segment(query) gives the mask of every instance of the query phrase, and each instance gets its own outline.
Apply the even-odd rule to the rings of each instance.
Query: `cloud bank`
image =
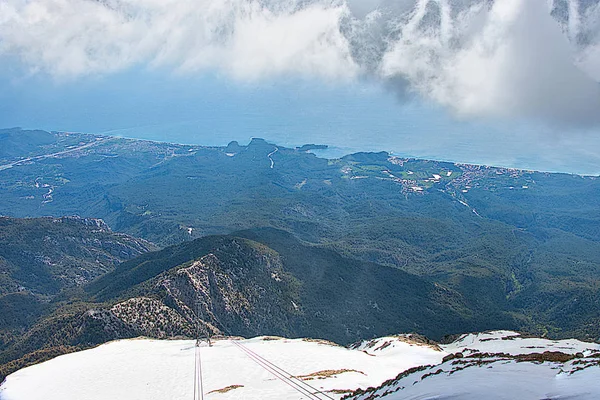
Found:
[[[102,0],[1,0],[0,5],[0,61],[19,60],[29,73],[49,75],[59,80],[84,78],[91,75],[112,73],[136,67],[171,70],[178,74],[192,74],[204,71],[217,71],[238,81],[257,81],[299,76],[344,82],[365,77],[378,80],[401,96],[419,96],[443,105],[462,117],[534,118],[559,126],[597,126],[600,122],[600,0]]]

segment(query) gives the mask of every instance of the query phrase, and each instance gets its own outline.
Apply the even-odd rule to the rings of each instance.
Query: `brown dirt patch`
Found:
[[[226,393],[232,390],[234,390],[238,388],[244,387],[244,385],[231,385],[226,387],[208,392],[208,394],[217,393]]]
[[[324,370],[305,375],[296,376],[296,378],[304,380],[325,379],[337,375],[344,373],[353,372],[359,373],[365,375],[364,372],[352,369],[342,369],[338,370]]]

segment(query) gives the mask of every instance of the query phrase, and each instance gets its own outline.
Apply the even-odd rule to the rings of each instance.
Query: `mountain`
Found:
[[[8,370],[55,354],[126,337],[188,335],[196,318],[192,318],[197,293],[219,300],[214,303],[205,300],[199,313],[210,331],[234,330],[247,336],[274,333],[289,336],[321,336],[341,343],[401,331],[415,331],[438,339],[445,334],[492,329],[516,329],[553,338],[600,339],[600,202],[599,178],[402,158],[385,153],[358,153],[329,161],[302,150],[284,148],[255,137],[247,146],[236,143],[221,147],[170,144],[91,135],[12,130],[3,135],[52,138],[52,143],[35,144],[26,150],[13,147],[0,170],[0,213],[16,217],[79,215],[84,218],[102,218],[111,229],[168,246],[160,252],[144,255],[84,286],[71,288],[52,298],[42,317],[28,319],[29,330],[0,352],[0,363],[13,363]],[[13,296],[6,310],[33,309],[37,303]],[[275,267],[281,268],[281,282],[269,277]],[[236,270],[235,263],[245,266],[243,271]]]
[[[152,250],[156,250],[156,246],[144,240],[119,233],[114,233],[102,220],[73,217],[18,219],[0,216],[0,267],[2,272],[0,284],[0,296],[18,292],[44,296],[53,296],[63,289],[84,284],[105,273],[113,270],[117,264]]]
[[[195,336],[198,322],[202,322],[202,332],[239,335],[249,337],[264,334],[294,337],[317,337],[345,344],[364,338],[400,331],[419,331],[438,338],[446,334],[492,326],[516,326],[512,316],[503,309],[491,308],[479,316],[458,293],[421,277],[388,267],[344,257],[331,250],[303,243],[288,233],[268,228],[241,232],[234,236],[210,236],[142,255],[118,266],[115,270],[76,290],[64,293],[53,302],[53,311],[42,318],[30,329],[0,352],[1,371],[4,375],[21,367],[57,354],[100,344],[109,340],[139,336],[162,338]]]
[[[443,358],[442,362],[434,365],[424,365],[406,370],[393,379],[386,381],[383,385],[365,390],[361,389],[343,398],[357,400],[393,399],[413,400],[426,398],[447,399],[528,399],[596,399],[599,393],[597,380],[600,376],[600,345],[575,340],[553,341],[545,339],[523,337],[514,332],[499,331],[480,334],[464,335],[451,344],[441,346],[448,355]]]
[[[459,294],[416,275],[376,264],[344,257],[332,250],[303,243],[287,232],[268,228],[238,232],[230,236],[216,236],[199,239],[149,254],[124,264],[83,288],[92,301],[117,301],[142,295],[157,298],[189,320],[193,320],[195,303],[198,295],[201,303],[200,317],[219,330],[245,336],[265,334],[321,337],[341,344],[396,331],[420,331],[437,338],[449,333],[459,333],[464,326],[472,330],[495,323],[510,325],[511,317],[502,310],[489,310],[484,318],[474,314]]]
[[[480,315],[493,308],[516,313],[517,328],[555,337],[600,338],[600,296],[598,291],[600,267],[600,182],[598,178],[403,158],[384,153],[359,153],[328,161],[305,151],[289,149],[255,138],[246,146],[232,142],[227,148],[170,144],[91,135],[10,130],[11,137],[53,137],[53,144],[40,144],[0,169],[0,213],[16,217],[76,215],[103,219],[113,230],[150,240],[163,246],[210,235],[267,227],[285,230],[307,243],[330,249],[347,258],[376,263],[420,276],[462,296],[469,308]],[[26,150],[13,147],[12,153]]]
[[[432,346],[420,345],[408,336],[386,338],[390,344],[383,350],[369,353],[350,349],[325,341],[312,339],[287,339],[269,336],[251,339],[231,338],[215,338],[209,348],[204,341],[200,349],[202,362],[204,394],[205,399],[307,399],[305,391],[297,391],[260,366],[254,353],[298,377],[298,385],[309,385],[324,392],[317,397],[326,400],[325,394],[337,398],[359,387],[367,387],[380,384],[392,374],[422,363],[439,363],[445,354]],[[194,362],[196,349],[192,340],[174,340],[164,341],[138,339],[112,342],[93,349],[56,358],[48,362],[24,369],[8,377],[0,388],[0,400],[34,400],[43,398],[47,400],[144,399],[148,400],[169,399],[175,400],[192,398],[194,385]],[[73,384],[65,384],[70,379]]]
[[[0,388],[1,400],[91,400],[111,398],[137,400],[187,399],[193,397],[195,366],[200,359],[202,370],[202,391],[205,399],[331,399],[350,398],[363,399],[470,398],[535,400],[564,398],[595,399],[598,393],[597,381],[600,376],[598,365],[599,345],[572,340],[555,342],[545,339],[523,337],[514,332],[499,331],[461,336],[449,344],[438,344],[417,335],[395,335],[365,341],[346,347],[315,339],[288,339],[266,336],[249,339],[222,337],[213,339],[210,348],[204,340],[198,348],[192,340],[155,340],[143,339],[115,341],[92,349],[59,357],[41,364],[26,368],[8,376]]]
[[[5,348],[16,341],[41,317],[54,309],[53,301],[62,291],[83,285],[101,275],[113,270],[117,264],[149,251],[156,250],[156,246],[142,239],[136,239],[124,234],[112,232],[102,220],[74,217],[19,219],[0,217],[0,350]]]

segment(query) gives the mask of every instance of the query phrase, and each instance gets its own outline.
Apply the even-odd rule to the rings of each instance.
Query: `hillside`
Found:
[[[0,296],[17,292],[22,292],[44,296],[56,295],[62,289],[82,285],[114,269],[117,264],[152,250],[156,250],[156,246],[144,240],[119,233],[114,233],[102,220],[73,217],[20,219],[4,217],[0,217]]]
[[[109,227],[100,220],[75,217],[20,219],[0,217],[0,348],[4,349],[16,340],[41,316],[53,309],[52,300],[63,290],[83,285],[112,270],[120,263],[157,248],[153,244],[141,239],[136,239],[124,234],[112,232]]]
[[[323,391],[327,395],[336,398],[359,387],[364,388],[379,384],[388,378],[391,371],[399,371],[425,363],[439,363],[445,354],[431,347],[411,343],[410,337],[388,338],[390,345],[384,350],[371,355],[359,350],[351,350],[328,342],[311,339],[287,339],[268,336],[244,340],[240,338],[222,338],[214,340],[211,348],[203,341],[201,350],[205,399],[307,399],[305,393],[297,391],[261,367],[247,352],[253,352],[298,377],[299,381]],[[138,339],[112,342],[93,349],[56,358],[48,362],[24,369],[8,377],[0,388],[0,400],[34,400],[43,398],[49,400],[143,399],[147,400],[170,399],[175,400],[193,398],[195,343],[190,340],[176,340],[162,341]],[[321,399],[326,399],[325,395],[317,395]],[[75,384],[65,384],[69,379]]]
[[[305,242],[329,248],[348,258],[385,265],[425,277],[477,304],[470,308],[479,313],[491,308],[521,309],[520,327],[556,337],[600,338],[599,324],[600,222],[600,179],[589,177],[401,158],[385,153],[358,153],[334,160],[322,159],[300,149],[288,149],[256,138],[245,146],[233,142],[229,147],[209,147],[152,142],[100,136],[16,130],[4,131],[14,154],[22,151],[23,161],[0,168],[0,213],[18,217],[46,215],[76,215],[104,219],[112,229],[166,245],[212,234],[230,234],[241,230],[268,227],[286,230]],[[33,136],[52,140],[51,145],[31,141],[33,148],[20,149],[10,144],[18,142],[16,138]]]
[[[557,399],[568,398],[588,400],[597,399],[600,392],[597,385],[597,380],[600,376],[600,345],[571,340],[553,341],[536,338],[524,338],[513,332],[489,332],[482,334],[464,335],[454,342],[441,347],[448,353],[439,364],[422,366],[404,371],[395,378],[387,381],[382,386],[364,390],[360,389],[343,398],[357,400],[394,399],[411,400],[427,398],[446,399],[457,398],[471,400],[486,398],[500,399]]]
[[[286,232],[272,229],[260,229],[240,232],[230,236],[216,236],[199,239],[149,254],[123,264],[119,268],[84,287],[90,299],[96,301],[116,301],[141,295],[157,297],[184,315],[191,313],[195,299],[190,293],[201,292],[201,316],[219,329],[246,336],[265,334],[320,337],[340,343],[349,343],[360,339],[398,331],[416,331],[438,338],[449,333],[457,333],[466,326],[473,330],[493,324],[510,324],[511,318],[501,310],[490,310],[483,318],[474,314],[457,294],[416,275],[379,265],[343,257],[331,250],[305,244]],[[254,313],[244,327],[230,318],[239,312],[230,299],[219,299],[224,294],[230,295],[234,291],[237,302],[249,305],[248,309]],[[189,287],[190,282],[205,282],[202,286]],[[260,296],[250,297],[259,286]],[[259,306],[254,299],[264,301],[264,306]],[[224,289],[221,276],[228,279]]]
[[[113,271],[84,286],[79,290],[64,293],[53,302],[54,311],[40,320],[27,332],[0,352],[1,372],[5,374],[31,363],[46,359],[48,355],[88,347],[111,340],[142,335],[156,338],[193,337],[198,321],[202,320],[203,332],[240,335],[248,337],[264,334],[294,337],[318,337],[345,344],[361,339],[399,331],[417,331],[438,338],[449,333],[458,333],[465,327],[474,330],[484,327],[514,325],[511,315],[496,307],[479,316],[462,300],[460,295],[420,277],[396,269],[343,257],[331,250],[304,244],[286,232],[267,229],[242,232],[237,236],[210,236],[143,255],[120,265]],[[262,236],[263,243],[241,236]],[[277,237],[277,243],[266,239]]]
[[[366,398],[403,399],[444,398],[479,399],[483,398],[536,400],[576,395],[578,399],[596,399],[598,394],[597,380],[600,376],[597,356],[600,351],[599,345],[571,340],[556,342],[535,338],[524,338],[513,332],[502,331],[462,336],[451,344],[439,345],[416,335],[396,335],[361,342],[347,348],[320,340],[308,339],[286,339],[269,336],[247,339],[224,337],[213,340],[210,348],[204,340],[197,349],[193,340],[176,340],[162,341],[143,339],[116,341],[85,351],[59,357],[44,363],[21,370],[9,376],[0,388],[0,400],[66,400],[127,399],[161,400],[167,398],[175,400],[191,398],[194,392],[194,364],[200,354],[202,370],[202,390],[206,399],[315,399]],[[450,374],[449,368],[457,371]]]
[[[597,178],[403,158],[383,153],[358,153],[335,160],[322,159],[300,149],[290,149],[255,138],[246,146],[210,147],[151,142],[102,136],[10,130],[3,133],[12,137],[52,137],[54,142],[61,143],[76,137],[81,146],[40,145],[27,151],[16,146],[17,138],[6,144],[13,154],[22,152],[21,163],[4,165],[0,173],[0,212],[16,217],[73,214],[104,219],[112,228],[163,244],[177,244],[181,239],[262,226],[285,228],[308,240],[353,244],[383,230],[390,233],[384,244],[367,243],[373,257],[392,265],[404,259],[386,245],[397,244],[408,258],[424,244],[418,229],[427,230],[431,219],[440,223],[443,232],[457,224],[459,237],[445,242],[449,250],[456,249],[463,234],[469,239],[483,229],[502,230],[509,228],[524,230],[534,235],[547,235],[548,228],[570,233],[589,240],[600,240],[598,201],[600,186]],[[25,158],[31,153],[48,155],[39,158]],[[423,250],[436,251],[435,246]],[[404,225],[405,233],[397,229]]]
[[[23,361],[22,357],[44,348],[65,350],[143,334],[158,337],[189,333],[197,290],[218,302],[204,301],[201,315],[215,332],[230,329],[244,335],[277,334],[291,336],[321,336],[341,343],[401,331],[415,331],[437,339],[447,334],[490,329],[516,329],[553,338],[600,339],[600,182],[597,178],[403,158],[385,153],[359,153],[328,161],[301,149],[289,149],[255,138],[247,145],[232,143],[226,147],[192,146],[89,135],[13,130],[2,132],[17,144],[19,135],[42,138],[26,149],[13,147],[0,169],[0,212],[11,216],[70,215],[104,219],[110,228],[170,247],[131,261],[86,286],[72,289],[53,300],[44,318],[0,354],[0,362]],[[31,309],[34,316],[36,303],[25,297],[7,297],[6,310]],[[279,280],[270,277],[271,268],[280,268]],[[136,312],[146,316],[141,320],[132,319]]]

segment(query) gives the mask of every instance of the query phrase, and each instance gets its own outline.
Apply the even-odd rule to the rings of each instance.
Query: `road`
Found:
[[[78,147],[69,149],[54,153],[37,156],[25,158],[5,165],[0,165],[0,171],[8,169],[23,163],[58,156],[88,148],[110,140],[110,138],[99,138],[94,141]]]
[[[276,146],[275,150],[268,154],[268,158],[269,158],[271,165],[270,163],[270,168],[273,169],[274,167],[274,161],[271,156],[275,154],[279,149]]]

